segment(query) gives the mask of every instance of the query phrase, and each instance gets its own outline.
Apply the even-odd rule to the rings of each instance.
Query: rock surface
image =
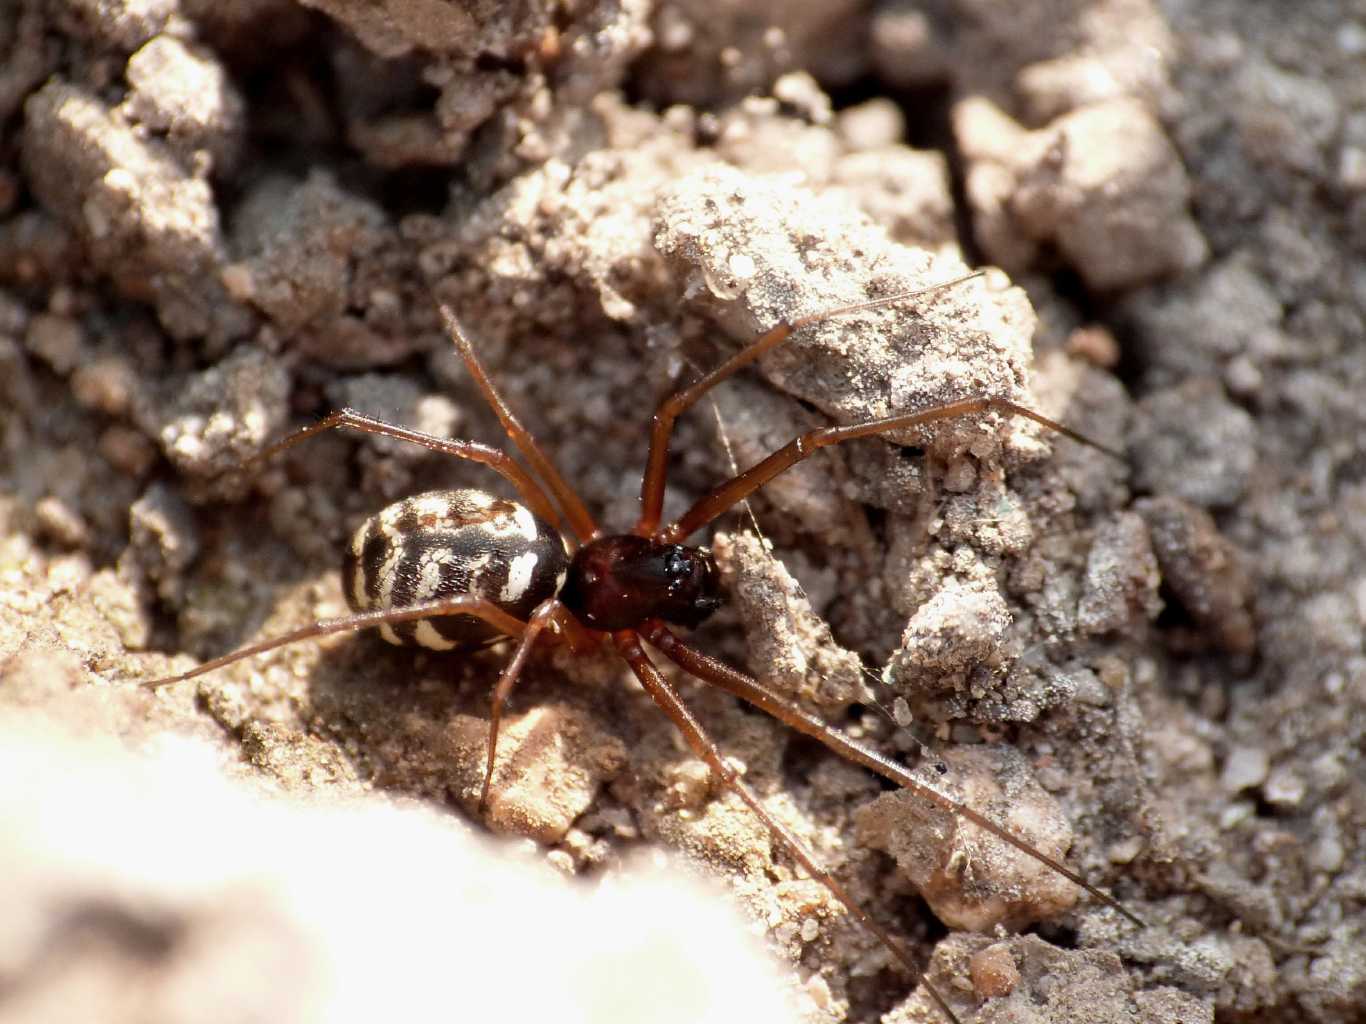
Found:
[[[411,827],[425,865],[476,820],[568,874],[609,875],[645,844],[672,847],[727,881],[781,960],[804,1020],[937,1020],[926,996],[705,770],[613,658],[540,651],[512,696],[489,815],[476,813],[488,700],[506,650],[439,659],[347,635],[283,648],[152,696],[133,684],[345,611],[336,562],[356,524],[396,497],[439,486],[501,486],[485,469],[383,438],[324,435],[242,473],[261,446],[345,403],[432,433],[502,444],[503,435],[442,334],[434,299],[456,307],[499,386],[603,524],[632,523],[653,402],[781,320],[956,279],[972,256],[1002,265],[980,279],[811,325],[714,396],[682,418],[673,444],[666,517],[798,432],[985,394],[1021,403],[1127,455],[1119,460],[1020,418],[987,411],[826,449],[748,502],[766,544],[739,513],[717,524],[740,598],[693,637],[702,649],[773,679],[879,750],[999,803],[1020,792],[1071,865],[1141,914],[1146,929],[940,837],[865,822],[878,780],[717,692],[679,680],[686,699],[775,816],[814,848],[856,900],[923,959],[964,1019],[1115,1020],[1297,1019],[1344,1024],[1366,1016],[1362,878],[1366,877],[1366,483],[1366,273],[1366,24],[1333,0],[1278,8],[1223,0],[761,4],[604,0],[579,3],[15,0],[0,25],[0,260],[0,718],[31,756],[10,773],[69,821],[137,821],[148,851],[174,850],[199,820],[291,836],[316,802],[346,801],[357,817],[339,836]],[[54,898],[7,917],[7,990],[45,994],[50,963],[75,964],[97,994],[174,961],[174,1019],[204,1019],[226,991],[294,1020],[311,974],[277,1003],[217,961],[185,963],[173,901],[244,856],[287,890],[314,867],[275,835],[250,850],[208,831],[183,874],[133,874],[141,847],[107,845],[89,827],[64,839],[90,873],[51,876]],[[430,917],[457,893],[390,850],[377,873],[339,839],[333,891],[268,944],[227,900],[205,905],[256,956],[316,963],[326,931],[372,966],[433,942]],[[527,979],[556,975],[587,942],[568,923],[556,950],[530,951],[444,917],[437,938],[443,1004],[474,1010],[491,990],[473,953],[501,948]],[[124,758],[189,743],[215,751],[196,787],[159,790],[157,815],[116,801],[98,783],[142,771]],[[916,884],[947,915],[984,925],[1038,920],[1042,937],[947,935],[930,918]],[[336,919],[337,908],[379,906],[396,879],[418,892],[406,917]],[[520,907],[484,851],[463,860],[501,906]],[[666,896],[638,896],[637,923],[688,929]],[[8,844],[6,878],[35,877],[48,851]],[[924,844],[945,855],[930,879],[896,863]],[[711,971],[668,946],[656,958],[703,977]],[[702,924],[684,948],[714,947],[726,925]],[[536,931],[534,911],[511,913],[518,936]],[[593,1012],[564,990],[558,1016]],[[586,935],[600,911],[573,905]]]

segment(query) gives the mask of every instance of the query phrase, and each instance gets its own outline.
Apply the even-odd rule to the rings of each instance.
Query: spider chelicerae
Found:
[[[653,415],[637,521],[628,533],[607,533],[496,390],[452,308],[441,305],[441,316],[460,358],[529,469],[501,449],[473,441],[438,438],[344,408],[268,447],[247,463],[254,465],[319,433],[339,427],[394,438],[488,466],[513,486],[522,503],[473,489],[431,491],[398,501],[363,522],[344,555],[343,589],[353,614],[312,624],[238,649],[178,675],[142,682],[149,689],[180,682],[284,645],[339,632],[376,628],[388,642],[449,651],[508,636],[517,642],[492,694],[480,808],[487,807],[502,714],[511,692],[537,640],[563,643],[581,654],[612,647],[718,780],[736,794],[811,877],[820,883],[912,973],[948,1021],[960,1020],[904,947],[857,903],[797,836],[770,813],[726,759],[647,652],[647,644],[690,675],[747,702],[941,809],[964,818],[1054,870],[1138,925],[1139,918],[1054,858],[753,678],[691,646],[673,627],[697,627],[724,602],[717,567],[709,550],[683,543],[784,471],[823,447],[985,411],[1029,419],[1057,433],[1121,459],[1121,454],[1027,407],[1001,397],[978,395],[862,423],[812,429],[702,496],[675,521],[664,522],[663,509],[670,441],[676,419],[716,386],[810,324],[911,301],[980,276],[980,271],[931,286],[825,310],[772,327],[694,383],[664,398]]]

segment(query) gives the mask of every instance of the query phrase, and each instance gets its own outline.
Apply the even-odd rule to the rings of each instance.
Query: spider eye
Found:
[[[693,571],[692,561],[682,548],[672,548],[666,554],[664,560],[664,571],[671,580],[677,580],[690,577]]]

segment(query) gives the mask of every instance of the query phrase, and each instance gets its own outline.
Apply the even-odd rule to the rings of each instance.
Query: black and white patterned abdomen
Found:
[[[523,621],[539,603],[555,595],[563,584],[570,560],[556,531],[521,505],[471,488],[428,492],[396,502],[370,518],[356,531],[343,563],[343,584],[348,602],[356,612],[401,608],[462,594],[480,595]],[[426,620],[380,626],[380,635],[393,644],[416,644],[438,651],[487,641],[497,632],[480,620],[467,616],[445,616]]]

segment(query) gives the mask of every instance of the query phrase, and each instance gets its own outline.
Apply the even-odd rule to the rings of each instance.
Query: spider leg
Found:
[[[532,435],[520,422],[497,390],[478,358],[474,348],[451,307],[441,303],[440,312],[448,334],[487,403],[497,416],[508,436],[530,463],[564,511],[567,520],[580,542],[587,542],[599,534],[598,526],[582,500],[559,472]]]
[[[672,430],[676,419],[708,391],[780,344],[801,328],[836,317],[901,303],[930,292],[941,290],[983,275],[983,271],[977,271],[951,280],[915,290],[902,292],[863,302],[828,309],[791,321],[781,322],[757,337],[738,352],[693,384],[668,396],[661,402],[653,416],[648,456],[642,483],[640,516],[633,531],[640,536],[653,536],[660,524],[667,471],[667,460]]]
[[[458,595],[453,597],[398,609],[386,609],[321,620],[287,633],[266,639],[203,663],[195,668],[179,675],[144,681],[138,684],[150,690],[193,678],[249,657],[300,641],[334,633],[353,631],[389,624],[450,615],[468,615],[481,619],[506,636],[521,636],[527,625],[485,599],[472,595]]]
[[[945,403],[914,412],[884,417],[858,424],[819,428],[804,433],[739,475],[719,485],[699,500],[675,522],[657,531],[654,538],[666,543],[677,543],[714,520],[784,471],[824,447],[893,430],[921,426],[964,415],[991,411],[1032,420],[1076,442],[1101,451],[1120,461],[1126,461],[1123,454],[1027,407],[1003,398],[992,396],[975,396]]]
[[[920,967],[906,950],[854,900],[831,874],[821,866],[814,853],[790,830],[769,813],[753,791],[726,761],[719,750],[667,680],[662,676],[641,647],[639,635],[633,631],[625,630],[613,634],[614,643],[650,696],[682,733],[690,748],[707,764],[715,779],[731,789],[761,821],[780,845],[784,846],[811,877],[826,887],[864,927],[868,929],[921,984],[951,1024],[961,1023],[941,994],[929,983]]]
[[[557,599],[552,598],[538,605],[530,616],[513,655],[503,670],[492,694],[486,756],[486,768],[479,798],[479,808],[481,815],[487,807],[496,756],[496,751],[502,714],[507,699],[521,672],[533,645],[539,635],[545,628],[562,615],[563,607]]]
[[[480,463],[489,467],[509,481],[534,513],[548,523],[557,527],[561,520],[543,487],[519,464],[506,453],[496,448],[474,441],[440,438],[368,416],[347,407],[330,414],[320,421],[297,431],[270,445],[246,461],[241,468],[247,469],[307,439],[330,429],[350,429],[369,434],[389,437],[416,444],[436,452]]]
[[[605,634],[591,630],[585,626],[562,603],[557,602],[553,624],[557,635],[575,655],[587,655],[599,650],[606,638]]]
[[[679,638],[660,621],[654,619],[641,629],[641,635],[672,661],[689,673],[757,707],[798,731],[815,739],[848,761],[862,765],[918,796],[980,827],[1066,878],[1139,927],[1145,927],[1144,922],[1112,896],[1086,881],[1077,873],[972,808],[946,795],[912,775],[905,767],[857,741],[765,686],[754,678],[697,650]]]

